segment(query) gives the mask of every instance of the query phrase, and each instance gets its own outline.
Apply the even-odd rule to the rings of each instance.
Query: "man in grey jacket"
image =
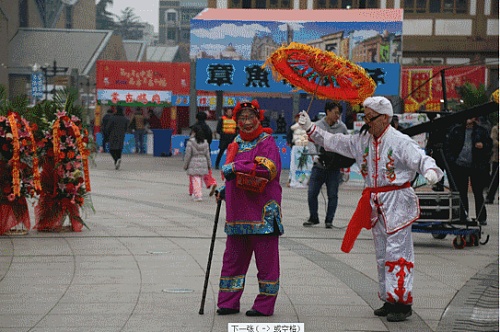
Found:
[[[334,153],[325,151],[322,147],[317,146],[319,153],[315,160],[311,173],[308,189],[308,202],[310,218],[305,223],[304,221],[303,226],[307,227],[319,224],[318,207],[318,196],[323,184],[326,184],[328,201],[325,222],[325,228],[333,228],[333,220],[337,208],[338,200],[338,191],[341,177],[340,168],[337,163],[336,156]],[[326,116],[315,123],[319,127],[331,133],[337,133],[348,134],[345,124],[341,122],[340,117],[342,108],[338,103],[332,102],[326,102],[325,109]]]

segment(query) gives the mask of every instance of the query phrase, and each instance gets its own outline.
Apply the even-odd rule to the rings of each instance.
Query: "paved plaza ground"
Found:
[[[0,332],[36,331],[41,332],[105,331],[148,332],[199,332],[248,331],[228,327],[228,323],[268,323],[303,323],[306,332],[357,331],[498,331],[498,287],[499,231],[498,200],[492,205],[487,205],[488,225],[482,229],[481,241],[490,240],[487,244],[458,250],[452,247],[452,234],[439,241],[427,233],[413,233],[415,248],[415,270],[413,316],[403,323],[392,323],[373,315],[373,309],[382,305],[377,296],[376,268],[371,232],[364,229],[350,254],[341,253],[340,246],[346,227],[361,194],[362,184],[350,181],[340,187],[339,205],[332,229],[325,229],[323,224],[307,229],[301,225],[308,217],[306,189],[292,189],[285,186],[288,174],[286,170],[281,175],[285,234],[280,239],[281,267],[280,289],[274,317],[248,318],[243,313],[250,308],[258,290],[255,265],[251,264],[242,301],[242,314],[219,317],[215,312],[219,277],[225,240],[223,229],[224,208],[221,213],[206,300],[204,315],[198,315],[214,220],[216,205],[205,189],[203,202],[193,202],[188,195],[188,179],[182,168],[182,156],[163,158],[144,155],[124,155],[120,170],[115,171],[110,155],[98,154],[91,172],[92,196],[95,213],[88,209],[83,217],[90,228],[78,233],[39,233],[33,230],[23,236],[0,236]],[[320,195],[320,220],[325,217],[325,198]],[[470,193],[470,205],[474,216],[473,201]]]

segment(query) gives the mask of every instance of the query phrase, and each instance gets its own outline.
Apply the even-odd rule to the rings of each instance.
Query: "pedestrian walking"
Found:
[[[220,137],[219,142],[219,151],[215,163],[215,169],[219,169],[220,162],[223,155],[229,144],[233,141],[236,136],[236,128],[237,130],[236,122],[232,119],[233,113],[233,109],[229,108],[225,110],[225,113],[218,122],[216,130]]]
[[[203,131],[205,139],[206,139],[209,146],[209,152],[210,150],[210,146],[212,142],[213,137],[211,129],[206,122],[207,116],[206,112],[198,112],[196,115],[197,122],[194,124],[201,127]],[[217,187],[217,182],[212,173],[212,168],[210,168],[208,174],[203,176],[203,181],[205,184],[206,188],[210,190],[209,196],[213,196]]]
[[[487,225],[487,213],[484,207],[484,199],[483,192],[489,178],[489,170],[492,147],[493,143],[488,130],[484,127],[478,124],[477,118],[470,118],[463,123],[453,126],[446,136],[444,144],[444,150],[446,159],[449,165],[452,178],[451,185],[452,189],[459,192],[461,204],[460,219],[464,222],[468,221],[469,208],[468,197],[469,179],[472,189],[475,203],[476,219],[482,225]]]
[[[323,185],[326,184],[327,196],[328,201],[325,222],[325,227],[330,230],[333,226],[333,221],[338,203],[338,191],[341,180],[341,175],[340,168],[344,167],[337,162],[342,157],[334,153],[327,151],[318,145],[315,151],[319,151],[319,155],[315,156],[308,187],[308,197],[309,219],[302,225],[308,227],[319,224],[318,205],[318,196]],[[347,128],[344,123],[340,120],[341,108],[340,104],[333,102],[327,102],[324,108],[326,116],[316,122],[315,125],[328,132],[333,134],[335,133],[348,134]]]
[[[105,129],[110,118],[113,114],[114,113],[114,109],[110,106],[105,114],[102,119],[101,125],[102,131],[101,129],[102,135],[102,152],[108,152],[109,150],[107,144],[109,140],[109,134]]]
[[[110,153],[114,161],[115,168],[116,170],[120,169],[122,152],[124,145],[125,135],[129,126],[129,121],[124,115],[123,106],[116,106],[116,113],[112,116],[110,118],[106,125],[105,130],[109,135],[109,147]]]
[[[134,134],[135,146],[135,153],[140,154],[145,154],[144,139],[146,131],[146,120],[140,107],[137,107],[133,116],[132,120],[130,124],[130,128]]]
[[[486,204],[493,204],[498,189],[499,183],[499,176],[498,172],[499,162],[499,127],[497,123],[492,129],[490,135],[493,145],[492,150],[491,163],[490,184],[486,198]]]
[[[202,201],[202,179],[204,175],[206,175],[211,167],[210,153],[208,143],[201,127],[193,125],[191,134],[186,146],[186,153],[184,159],[184,168],[189,176],[190,188],[192,188],[193,201]]]
[[[331,134],[312,122],[306,112],[301,113],[299,121],[312,140],[327,150],[355,159],[360,169],[365,182],[365,189],[346,231],[341,249],[345,252],[350,251],[361,228],[372,229],[378,273],[379,297],[384,303],[382,307],[373,311],[376,316],[387,316],[388,321],[397,322],[406,320],[412,314],[414,265],[414,254],[411,228],[411,224],[419,218],[420,211],[417,196],[410,184],[417,172],[424,175],[430,184],[435,184],[443,175],[442,170],[438,168],[434,160],[421,152],[417,143],[408,136],[398,131],[390,125],[394,111],[389,100],[383,97],[368,97],[363,103],[365,124],[358,135]]]
[[[270,134],[273,130],[262,128],[263,111],[259,109],[259,103],[255,100],[251,102],[241,102],[235,106],[233,119],[237,122],[239,133],[233,143],[229,144],[226,162],[222,169],[226,182],[216,196],[218,200],[225,199],[226,213],[225,233],[227,237],[220,280],[217,306],[219,315],[237,314],[240,310],[240,299],[244,290],[246,275],[252,257],[254,253],[258,273],[259,293],[255,299],[252,308],[246,312],[246,316],[269,316],[273,315],[279,288],[280,267],[278,241],[283,232],[281,208],[282,189],[280,185],[281,162],[279,150],[274,139]]]

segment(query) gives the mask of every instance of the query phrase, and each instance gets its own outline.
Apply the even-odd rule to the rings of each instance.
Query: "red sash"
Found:
[[[372,188],[368,187],[364,189],[355,211],[348,225],[342,242],[341,249],[344,253],[349,253],[353,247],[355,241],[363,228],[371,229],[371,220],[370,220],[372,209],[370,202],[370,197],[372,193],[376,193],[385,192],[407,188],[412,185],[408,182],[400,186],[395,186],[397,185]]]

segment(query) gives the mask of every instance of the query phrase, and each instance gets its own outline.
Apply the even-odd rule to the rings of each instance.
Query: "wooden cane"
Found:
[[[218,223],[222,200],[218,200],[217,204],[215,217],[212,236],[207,265],[204,284],[201,303],[199,311],[199,314],[202,315],[204,314],[204,308],[207,290],[210,272],[211,265],[213,254],[216,236],[217,228]]]

